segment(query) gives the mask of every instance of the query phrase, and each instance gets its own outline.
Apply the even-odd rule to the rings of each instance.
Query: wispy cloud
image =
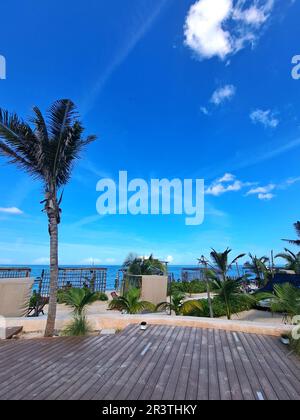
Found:
[[[264,127],[269,128],[276,128],[279,124],[279,120],[276,116],[274,112],[270,110],[264,110],[258,109],[250,113],[250,118],[254,124],[262,124]]]
[[[253,188],[248,191],[246,195],[247,196],[251,195],[255,195],[257,196],[259,200],[268,201],[274,198],[276,196],[271,192],[274,191],[276,189],[276,185],[274,184],[269,184],[269,185],[262,187]]]
[[[219,178],[212,183],[206,190],[206,195],[211,195],[217,197],[230,192],[237,192],[248,186],[253,185],[253,183],[243,182],[237,179],[235,175],[228,173],[226,173],[223,177]]]
[[[277,184],[273,183],[263,186],[258,186],[260,187],[250,189],[246,194],[246,196],[250,196],[253,195],[257,196],[258,199],[264,201],[269,201],[276,197],[275,191],[281,190],[285,190],[297,183],[300,182],[300,177],[296,177],[294,178],[290,178],[281,182]]]
[[[7,207],[9,208],[0,207],[0,213],[12,215],[22,215],[23,213],[23,211],[16,207]]]
[[[222,104],[222,103],[231,99],[232,99],[236,92],[236,90],[235,86],[231,85],[226,85],[216,90],[213,94],[211,98],[210,102],[217,106]]]
[[[263,28],[270,16],[274,5],[274,0],[254,0],[250,1],[242,0],[197,0],[191,7],[187,16],[184,29],[185,37],[185,43],[195,54],[200,59],[209,59],[213,57],[218,57],[223,60],[230,56],[235,54],[248,45],[253,46],[259,37]]]

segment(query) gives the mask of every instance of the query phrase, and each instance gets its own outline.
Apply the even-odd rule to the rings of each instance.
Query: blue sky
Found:
[[[72,181],[65,190],[62,223],[60,229],[60,260],[62,264],[83,264],[92,260],[99,264],[120,264],[129,252],[167,258],[175,264],[193,264],[201,254],[208,254],[211,247],[222,250],[229,246],[237,252],[252,252],[261,255],[282,250],[281,238],[294,236],[292,225],[300,217],[300,172],[299,163],[300,141],[300,82],[291,77],[292,57],[300,53],[299,34],[300,1],[278,0],[163,0],[57,1],[46,2],[9,0],[1,5],[2,20],[0,30],[0,54],[6,57],[8,79],[0,81],[0,106],[28,117],[33,104],[45,110],[55,99],[69,97],[77,104],[88,132],[99,135],[98,141],[90,147],[75,169]],[[102,176],[117,179],[119,170],[127,170],[130,178],[204,178],[206,183],[205,220],[201,226],[184,226],[184,216],[98,216],[96,210],[96,183]],[[6,166],[1,157],[0,174],[0,264],[45,264],[48,259],[48,241],[47,222],[39,203],[42,198],[41,186],[14,168]]]

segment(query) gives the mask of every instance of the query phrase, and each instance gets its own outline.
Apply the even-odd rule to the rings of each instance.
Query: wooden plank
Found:
[[[184,337],[184,335],[187,333],[184,327],[179,327],[179,333],[175,342],[169,354],[164,366],[161,366],[161,373],[150,398],[150,400],[158,400],[162,399],[167,384],[170,376],[174,368],[175,363],[179,349],[181,343]]]
[[[1,395],[9,394],[11,399],[15,399],[19,400],[23,397],[24,393],[28,393],[31,388],[38,389],[36,383],[39,379],[42,381],[46,380],[47,375],[54,375],[54,366],[59,363],[60,358],[64,356],[76,342],[76,340],[60,341],[58,338],[56,343],[49,349],[46,355],[42,354],[32,359],[28,356],[22,361],[23,369],[19,368],[17,373],[10,371],[9,373],[10,377],[5,381],[3,383],[3,387],[1,390]],[[49,354],[50,354],[49,350],[51,350],[51,355],[49,360]],[[31,380],[35,377],[35,381]]]
[[[226,334],[229,345],[237,374],[241,388],[244,400],[255,400],[256,398],[251,387],[246,371],[241,361],[240,355],[237,347],[236,338],[236,333],[228,332]]]
[[[263,344],[260,337],[256,335],[256,341],[259,348],[263,351],[265,355],[265,359],[267,360],[269,365],[272,369],[279,381],[282,385],[289,396],[293,400],[300,400],[300,388],[299,383],[295,377],[289,369],[283,360],[279,357],[277,357],[277,353],[273,351],[273,348],[267,345],[267,342],[265,342],[266,345]]]
[[[227,338],[226,332],[224,331],[220,331],[220,334],[225,361],[227,371],[229,382],[229,384],[232,400],[243,400],[244,398],[238,376],[236,370],[230,347]]]
[[[176,390],[175,392],[174,399],[181,401],[186,399],[188,385],[190,381],[191,369],[194,346],[197,330],[196,328],[192,328],[187,346],[185,352],[183,360],[181,369],[179,373]]]
[[[229,384],[229,380],[226,366],[225,359],[223,351],[221,339],[219,330],[215,330],[214,333],[215,348],[217,365],[217,370],[220,392],[220,399],[223,400],[231,400],[231,393]]]
[[[209,381],[208,358],[208,329],[207,331],[206,329],[202,331],[201,353],[200,356],[200,365],[199,374],[198,387],[197,400],[208,400],[209,398]]]
[[[129,348],[127,352],[123,352],[121,359],[117,363],[113,370],[109,371],[105,378],[97,383],[97,388],[89,398],[95,400],[112,400],[116,398],[116,394],[124,387],[137,366],[144,350],[147,347],[152,343],[153,334],[159,329],[159,325],[158,326],[150,327],[145,331],[140,333],[139,337],[135,341],[134,345]]]
[[[35,373],[35,371],[42,371],[41,367],[46,368],[50,358],[57,356],[57,351],[62,345],[66,345],[66,349],[70,349],[69,344],[75,341],[71,338],[62,340],[58,339],[46,339],[46,343],[41,344],[40,342],[31,343],[31,339],[25,342],[27,350],[24,355],[18,355],[14,361],[13,356],[10,361],[7,361],[9,369],[2,370],[0,375],[1,385],[1,395],[3,395],[11,389],[16,391],[19,385],[22,389],[24,388],[23,384],[26,383],[26,374],[28,374],[30,379]],[[15,354],[12,350],[11,355]],[[47,343],[47,347],[43,345]],[[35,350],[30,352],[31,349]]]
[[[172,371],[165,389],[163,396],[163,400],[181,400],[185,398],[187,387],[188,377],[190,369],[191,358],[192,352],[192,339],[194,336],[193,328],[189,328],[189,331],[185,331],[185,333],[177,354],[174,366],[177,366]],[[189,359],[188,361],[187,356]]]
[[[259,363],[260,363],[261,368],[277,395],[279,400],[290,400],[290,398],[284,387],[282,385],[278,380],[273,369],[269,364],[266,358],[266,350],[262,349],[258,346],[257,339],[256,335],[246,335],[245,333],[245,338],[248,342]]]
[[[147,401],[151,398],[164,368],[175,346],[175,344],[181,331],[181,327],[175,327],[172,336],[167,340],[162,352],[160,355],[148,381],[140,391],[140,393],[137,399],[140,400]]]
[[[201,345],[202,337],[202,329],[195,329],[195,335],[193,351],[192,355],[191,366],[185,399],[188,400],[197,400],[198,390],[199,375],[200,363]]]
[[[101,352],[93,356],[92,364],[87,366],[88,367],[83,366],[84,372],[81,368],[78,372],[75,366],[75,372],[70,371],[69,375],[71,382],[67,388],[66,386],[57,398],[61,400],[68,399],[90,399],[98,389],[100,385],[101,381],[105,381],[117,367],[121,361],[124,354],[131,349],[136,340],[138,329],[137,325],[135,328],[127,331],[121,338],[117,337],[113,345],[109,346],[103,353]]]
[[[161,327],[156,335],[156,340],[147,353],[143,358],[141,362],[129,379],[125,387],[124,385],[121,390],[116,397],[119,400],[136,400],[140,394],[142,389],[149,380],[154,369],[159,359],[164,351],[166,343],[167,343],[174,331],[174,327],[169,328]],[[151,337],[151,342],[153,341]]]
[[[169,330],[161,326],[152,331],[149,338],[149,342],[142,351],[133,361],[130,366],[108,392],[103,397],[105,400],[106,396],[110,399],[122,400],[126,400],[130,396],[131,400],[131,391],[142,374],[146,370],[150,363],[155,353],[159,353],[159,348],[162,352],[162,348],[160,347],[161,343],[165,341],[165,337]]]
[[[208,334],[208,364],[209,386],[209,400],[220,400],[220,390],[218,376],[216,356],[215,347],[214,335],[214,331],[209,329]]]

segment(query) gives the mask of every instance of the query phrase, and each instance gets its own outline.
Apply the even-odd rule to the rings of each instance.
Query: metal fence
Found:
[[[183,268],[181,274],[181,281],[184,282],[190,282],[194,280],[204,281],[205,279],[205,269],[203,268]]]
[[[84,268],[60,268],[58,275],[58,290],[66,290],[69,288],[81,288],[86,287],[95,292],[106,292],[107,274],[107,268],[93,268],[95,267],[88,268]],[[50,289],[50,270],[43,270],[41,277],[36,280],[36,285],[35,289],[41,297],[49,297]]]
[[[0,278],[26,278],[30,277],[31,273],[31,268],[13,268],[4,267],[0,268]]]

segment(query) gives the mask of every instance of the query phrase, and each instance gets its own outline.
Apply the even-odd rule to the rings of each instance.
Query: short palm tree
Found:
[[[253,296],[243,293],[241,289],[243,278],[237,279],[227,278],[223,281],[219,279],[215,280],[215,285],[216,287],[215,292],[218,296],[218,300],[223,303],[226,309],[226,314],[229,321],[235,312],[235,308],[239,305],[245,305],[249,304],[249,308],[251,308],[252,304],[256,302],[256,300]]]
[[[165,311],[169,310],[171,314],[173,312],[174,312],[176,316],[182,315],[186,315],[197,309],[201,310],[204,308],[203,307],[200,301],[196,300],[192,300],[184,301],[185,297],[185,293],[176,292],[178,293],[174,293],[171,297],[171,302],[163,302],[157,305],[156,307],[156,311]]]
[[[269,258],[265,256],[259,258],[255,256],[250,253],[249,256],[251,261],[247,261],[244,265],[245,268],[255,275],[255,280],[257,280],[258,281],[260,285],[264,285],[265,286],[268,282],[270,278],[270,273],[268,269],[267,264],[269,262]]]
[[[220,253],[213,249],[210,255],[213,262],[216,268],[216,270],[221,277],[223,281],[225,281],[227,277],[229,271],[232,267],[233,265],[237,263],[239,259],[243,258],[246,254],[241,254],[239,255],[231,261],[229,261],[229,255],[232,251],[231,249],[227,248],[225,251]]]
[[[115,298],[111,301],[109,305],[109,309],[113,310],[117,310],[121,312],[123,311],[128,314],[138,314],[144,311],[148,311],[155,312],[155,305],[150,302],[140,300],[141,293],[139,289],[132,288],[122,296]]]
[[[0,108],[0,154],[9,160],[8,162],[27,172],[35,179],[39,179],[43,183],[44,199],[42,203],[48,218],[48,229],[50,237],[50,292],[48,316],[46,325],[45,336],[49,337],[53,335],[54,331],[56,315],[58,271],[58,226],[61,220],[61,208],[62,194],[60,192],[70,179],[74,162],[79,158],[82,151],[88,144],[95,140],[95,136],[83,137],[84,129],[79,119],[74,103],[66,98],[55,102],[50,108],[45,119],[38,107],[33,107],[33,116],[27,124],[16,115]]]
[[[295,230],[298,237],[300,238],[300,223],[298,220],[294,225]],[[283,241],[289,242],[291,244],[295,245],[300,246],[300,239],[294,240],[283,239],[285,240]]]
[[[291,284],[289,283],[278,285],[274,285],[274,293],[259,293],[257,296],[257,300],[270,299],[271,303],[271,308],[272,312],[286,313],[291,320],[295,316],[300,315],[300,290]]]
[[[295,272],[296,274],[300,274],[300,253],[298,253],[296,254],[289,250],[290,249],[285,248],[284,251],[286,252],[282,253],[280,253],[274,258],[280,258],[286,260],[287,263],[286,268],[287,270],[291,270]]]
[[[92,292],[86,288],[81,289],[77,288],[72,288],[64,293],[63,299],[63,303],[72,308],[73,308],[73,321],[66,328],[63,332],[63,335],[76,336],[82,336],[86,335],[89,331],[89,326],[86,317],[86,307],[92,304],[97,301],[98,297],[96,293]]]

